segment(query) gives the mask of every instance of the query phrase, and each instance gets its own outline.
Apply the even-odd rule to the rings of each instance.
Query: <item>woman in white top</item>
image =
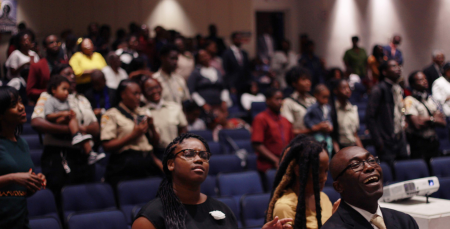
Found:
[[[276,74],[276,78],[277,80],[280,84],[281,89],[283,89],[287,87],[287,85],[285,79],[285,74],[288,70],[297,65],[298,61],[298,54],[290,50],[290,42],[287,40],[283,40],[281,44],[281,50],[275,52],[271,62],[271,68]]]
[[[242,94],[241,99],[241,104],[244,109],[248,111],[251,109],[251,106],[253,102],[265,102],[266,99],[264,95],[261,93],[259,91],[258,83],[255,81],[250,82],[250,83],[248,88],[244,94]]]
[[[103,74],[105,75],[106,83],[107,87],[113,89],[117,89],[118,86],[121,80],[128,79],[128,75],[125,70],[120,67],[121,65],[121,61],[119,56],[114,52],[110,52],[107,57],[108,65],[102,69]]]
[[[446,63],[443,68],[444,74],[433,82],[432,89],[432,95],[435,100],[439,102],[443,109],[443,111],[446,117],[450,117],[450,63]]]
[[[25,31],[18,34],[18,41],[17,45],[18,49],[12,52],[4,64],[7,68],[7,78],[10,79],[21,76],[21,72],[24,71],[22,75],[27,77],[30,63],[35,63],[39,61],[39,57],[38,54],[31,50],[32,44],[32,37],[30,33]]]

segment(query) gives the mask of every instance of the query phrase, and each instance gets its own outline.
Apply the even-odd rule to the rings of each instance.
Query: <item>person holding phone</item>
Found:
[[[139,107],[141,94],[141,90],[139,86],[135,81],[127,79],[120,82],[117,91],[117,105],[106,112],[101,119],[101,139],[103,147],[105,151],[111,153],[111,157],[107,166],[105,178],[108,183],[115,187],[117,183],[123,180],[135,179],[162,174],[162,164],[160,160],[153,155],[153,145],[157,145],[160,138],[155,128],[150,111]]]

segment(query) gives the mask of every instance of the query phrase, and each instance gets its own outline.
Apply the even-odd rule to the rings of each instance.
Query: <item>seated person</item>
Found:
[[[265,102],[265,97],[263,94],[259,92],[259,87],[257,82],[255,81],[251,81],[246,91],[241,97],[241,104],[244,109],[248,111],[250,111],[252,103],[255,102]]]
[[[185,115],[188,123],[187,130],[189,131],[202,130],[206,130],[206,126],[205,122],[201,119],[200,120],[200,116],[202,113],[202,108],[197,105],[194,101],[186,101],[188,102],[184,102],[184,107],[183,105]]]
[[[224,81],[220,71],[210,65],[210,60],[211,58],[208,52],[202,49],[201,49],[196,56],[196,63],[197,65],[194,70],[191,74],[187,81],[187,85],[191,94],[192,98],[199,106],[204,108],[205,112],[208,113],[214,108],[220,107],[225,110],[227,107],[233,105],[230,98],[229,91],[225,87]]]
[[[335,97],[335,101],[332,105],[332,109],[331,114],[333,126],[333,130],[331,134],[333,141],[333,146],[334,152],[338,152],[341,149],[350,146],[356,146],[363,147],[360,139],[358,135],[359,125],[360,122],[358,112],[358,108],[356,105],[352,105],[349,100],[351,96],[351,91],[347,80],[342,79],[337,82],[333,91]]]
[[[285,118],[280,115],[280,112],[283,96],[282,92],[278,89],[270,89],[265,93],[267,109],[255,116],[252,126],[252,134],[251,138],[252,146],[258,156],[257,161],[257,167],[260,172],[264,172],[269,169],[274,168],[278,168],[280,156],[282,153],[282,149],[290,142],[293,137],[291,123]]]
[[[120,57],[115,54],[114,52],[110,52],[107,57],[107,61],[108,65],[101,70],[104,74],[106,81],[106,85],[110,88],[115,90],[120,82],[120,81],[128,78],[128,75],[125,70],[120,67],[121,65]]]
[[[80,131],[79,125],[76,116],[75,112],[71,110],[68,100],[70,84],[70,81],[66,78],[60,75],[56,75],[51,78],[48,87],[48,92],[50,95],[46,102],[44,106],[46,119],[51,122],[63,125],[68,125],[69,128],[72,135],[72,145],[83,144],[84,153],[89,154],[88,163],[89,165],[93,164],[99,160],[105,157],[105,153],[98,154],[95,152],[93,152],[89,140],[92,139],[92,135],[88,134],[83,135]],[[55,137],[59,137],[56,134]]]
[[[320,84],[315,87],[314,93],[317,103],[308,108],[307,112],[304,118],[304,123],[307,128],[311,129],[312,134],[317,141],[326,141],[327,145],[327,149],[331,157],[332,145],[332,140],[330,134],[333,130],[331,115],[331,109],[328,103],[330,95],[330,92],[326,86],[322,84]]]
[[[154,147],[152,145],[158,145],[159,141],[159,135],[156,130],[149,110],[143,109],[139,107],[141,96],[141,91],[139,86],[135,81],[127,79],[120,82],[117,91],[118,105],[110,109],[102,116],[101,123],[101,139],[103,147],[106,152],[112,152],[106,169],[105,180],[114,187],[121,181],[126,180],[143,178],[151,176],[160,175],[162,170],[162,165],[160,160],[156,158],[153,152]]]
[[[432,157],[436,157],[440,155],[439,142],[439,138],[436,133],[435,128],[437,126],[446,126],[446,120],[437,103],[428,93],[428,82],[424,72],[416,71],[409,75],[409,84],[412,89],[412,96],[406,97],[404,101],[405,107],[405,114],[408,125],[406,131],[406,136],[410,145],[411,157],[413,159],[423,159],[428,162],[429,162]]]
[[[228,119],[229,113],[227,109],[224,110],[220,108],[215,108],[212,112],[212,117],[213,115],[212,121],[209,125],[210,129],[212,129],[213,135],[213,140],[217,142],[218,140],[219,142],[219,134],[220,130],[225,129],[237,129],[244,128],[250,131],[251,133],[251,128],[246,122],[241,119],[237,118],[229,118]]]
[[[142,89],[146,102],[145,106],[143,108],[149,109],[153,117],[156,121],[155,126],[160,136],[160,140],[157,148],[166,148],[169,143],[178,136],[183,133],[187,133],[187,121],[182,109],[180,105],[174,102],[170,101],[164,101],[161,97],[162,93],[162,89],[160,84],[157,80],[152,78],[148,78],[142,85]]]
[[[281,115],[287,119],[291,123],[293,127],[293,131],[294,135],[301,134],[308,134],[312,131],[304,126],[304,117],[307,111],[308,107],[316,103],[316,99],[308,93],[311,91],[311,78],[310,74],[308,70],[300,67],[295,67],[287,72],[286,77],[286,81],[288,85],[292,87],[295,91],[291,95],[284,99],[283,104],[281,111]]]
[[[360,147],[355,146],[342,149],[333,157],[330,163],[330,171],[334,181],[333,184],[334,189],[341,195],[341,201],[339,207],[336,211],[325,223],[321,229],[356,228],[360,229],[387,228],[419,229],[416,222],[410,215],[390,209],[380,207],[378,203],[383,194],[383,172],[378,158],[371,155],[368,151]]]
[[[103,72],[99,70],[94,70],[91,74],[91,78],[92,88],[88,89],[84,94],[89,101],[96,116],[99,118],[105,113],[105,111],[112,107],[115,103],[116,95],[116,90],[109,88],[106,84],[105,76]]]
[[[266,220],[269,221],[273,219],[277,216],[281,218],[293,218],[293,223],[301,223],[294,228],[319,228],[332,216],[332,204],[326,194],[321,192],[327,179],[329,161],[329,157],[324,144],[318,142],[312,138],[304,135],[297,135],[286,148],[285,152],[282,157],[276,177],[280,179],[275,180],[273,188],[271,192],[271,198],[267,212]],[[319,175],[314,178],[313,174]],[[300,208],[302,212],[297,212]],[[316,211],[320,208],[320,212]]]

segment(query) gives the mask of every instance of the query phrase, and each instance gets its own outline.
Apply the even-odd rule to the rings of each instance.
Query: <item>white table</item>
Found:
[[[406,201],[388,203],[382,202],[379,203],[381,207],[393,209],[402,212],[406,213],[412,216],[416,221],[420,229],[441,229],[450,228],[450,200],[441,199],[435,198],[429,198],[430,203],[426,203],[426,197],[420,196],[416,196]]]

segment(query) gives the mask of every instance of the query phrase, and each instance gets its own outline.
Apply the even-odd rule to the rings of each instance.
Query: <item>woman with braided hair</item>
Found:
[[[281,218],[294,218],[293,228],[303,229],[320,228],[326,220],[331,217],[333,207],[328,197],[325,193],[321,192],[326,182],[329,164],[329,157],[324,144],[318,142],[314,139],[303,135],[299,135],[287,146],[282,156],[279,168],[276,174],[268,210],[267,209],[266,221],[270,221],[277,216]]]
[[[163,158],[163,166],[165,177],[160,185],[157,198],[151,201],[140,210],[133,224],[132,229],[194,229],[201,228],[216,229],[225,228],[227,229],[238,228],[237,221],[231,210],[223,203],[207,196],[199,191],[202,183],[206,178],[209,170],[209,160],[211,156],[209,146],[203,138],[195,134],[185,133],[176,138],[166,147]],[[278,220],[277,216],[274,220],[264,225],[263,229],[271,229],[292,228],[288,223],[293,219],[286,219]]]

